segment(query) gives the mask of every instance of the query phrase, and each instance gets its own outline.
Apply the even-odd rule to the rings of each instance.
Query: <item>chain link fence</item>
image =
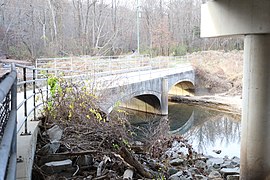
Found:
[[[0,101],[0,142],[1,142],[4,132],[7,122],[9,118],[10,112],[10,90],[7,95],[1,103]],[[6,78],[9,73],[7,73],[1,77],[0,78],[0,83]]]

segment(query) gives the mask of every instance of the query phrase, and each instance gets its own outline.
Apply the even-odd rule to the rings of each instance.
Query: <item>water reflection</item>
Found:
[[[227,154],[229,157],[236,156],[240,157],[240,117],[236,115],[231,114],[217,111],[211,109],[194,106],[190,106],[182,104],[170,103],[169,110],[169,117],[172,122],[171,125],[171,133],[176,133],[181,134],[188,139],[190,143],[192,143],[195,150],[202,153],[218,157],[223,157]],[[175,121],[179,121],[181,125],[186,118],[186,123],[182,125],[182,127],[177,129]],[[183,111],[188,112],[192,112],[191,116],[187,119],[186,115],[182,116],[181,113]],[[219,154],[214,153],[213,150],[221,150],[221,153]],[[177,109],[181,109],[181,111],[177,111]],[[185,119],[181,119],[181,117],[185,117]],[[186,128],[191,127],[188,129]]]
[[[174,134],[178,134],[182,135],[187,138],[194,148],[198,152],[217,157],[224,157],[226,154],[230,157],[236,156],[240,157],[240,117],[236,115],[231,114],[217,111],[211,109],[195,106],[191,106],[183,104],[175,103],[169,103],[169,113],[168,117],[170,122],[170,128],[169,133]],[[144,113],[138,113],[132,112],[131,119],[133,124],[145,126],[149,122],[157,121],[160,117]],[[219,154],[214,153],[213,150],[221,150],[221,153]]]
[[[220,115],[214,116],[207,118],[203,123],[193,127],[187,132],[183,135],[193,144],[194,149],[201,153],[204,153],[210,155],[223,157],[227,155],[231,157],[236,156],[240,157],[240,151],[239,147],[240,139],[240,123],[234,120],[231,116],[225,115]],[[213,152],[213,150],[222,150],[222,153],[218,155]]]

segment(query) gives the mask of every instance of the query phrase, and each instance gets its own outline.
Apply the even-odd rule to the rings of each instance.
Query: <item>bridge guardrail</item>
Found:
[[[106,72],[106,74],[117,71],[130,69],[133,68],[137,68],[150,67],[153,69],[169,68],[170,67],[177,66],[178,64],[187,63],[187,57],[179,57],[175,56],[169,57],[159,57],[151,58],[148,56],[124,56],[102,57],[94,57],[84,56],[82,57],[76,57],[54,58],[44,58],[36,59],[36,68],[46,68],[62,70],[69,71],[79,71],[80,73],[91,74],[95,74],[102,73]]]
[[[7,179],[16,179],[17,145],[17,130],[16,132],[17,126],[16,127],[17,113],[17,73],[14,65],[12,65],[12,71],[7,74],[1,78],[0,87],[0,125],[0,142],[1,140],[0,149],[0,180]]]

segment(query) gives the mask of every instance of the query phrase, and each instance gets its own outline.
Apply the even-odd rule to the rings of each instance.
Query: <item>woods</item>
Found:
[[[10,57],[18,59],[33,59],[39,57],[48,57],[79,55],[117,55],[131,53],[131,51],[137,49],[137,10],[140,11],[139,21],[140,25],[139,29],[140,35],[140,53],[154,56],[161,55],[182,55],[188,52],[192,52],[202,50],[224,49],[226,50],[243,48],[243,43],[241,38],[205,39],[200,38],[200,12],[201,0],[140,0],[137,5],[137,0],[124,1],[120,0],[44,0],[27,0],[23,1],[13,0],[0,0],[0,26],[1,54]]]

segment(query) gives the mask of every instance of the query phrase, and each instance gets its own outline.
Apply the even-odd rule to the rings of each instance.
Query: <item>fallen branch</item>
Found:
[[[153,178],[152,174],[150,172],[146,171],[142,164],[134,157],[132,155],[126,148],[122,146],[119,151],[120,156],[129,164],[135,168],[138,172],[138,173],[147,178]]]
[[[93,179],[93,180],[97,180],[108,179],[108,175],[107,174],[105,175],[94,178]]]
[[[84,155],[98,153],[100,152],[104,154],[105,153],[97,150],[88,150],[86,151],[73,152],[69,152],[59,153],[52,154],[49,156],[75,156]]]

